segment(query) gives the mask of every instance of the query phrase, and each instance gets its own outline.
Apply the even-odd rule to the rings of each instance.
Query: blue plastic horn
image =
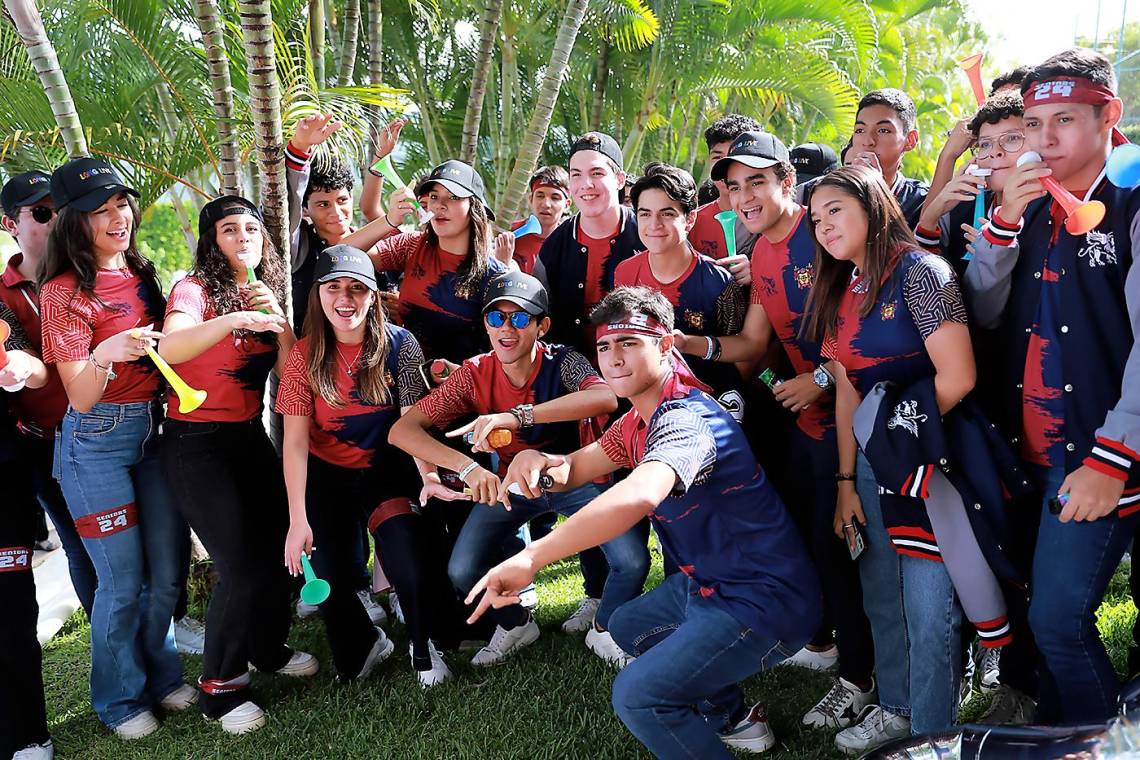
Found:
[[[1127,143],[1115,147],[1111,153],[1106,166],[1107,177],[1112,184],[1118,187],[1128,189],[1140,186],[1140,145]]]
[[[512,232],[516,239],[529,234],[539,234],[542,230],[538,217],[532,214],[522,226]]]

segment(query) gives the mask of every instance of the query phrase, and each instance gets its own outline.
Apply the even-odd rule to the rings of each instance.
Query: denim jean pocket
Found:
[[[74,426],[74,435],[78,437],[90,437],[106,435],[110,433],[116,428],[118,423],[115,418],[101,416],[89,414],[79,415]]]

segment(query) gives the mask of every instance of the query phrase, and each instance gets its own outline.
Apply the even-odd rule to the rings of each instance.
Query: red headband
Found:
[[[558,190],[568,196],[569,194],[568,187],[560,183],[553,181],[542,179],[537,179],[531,183],[530,188],[531,192],[540,187],[547,187]]]
[[[1027,109],[1033,106],[1056,103],[1074,103],[1101,106],[1116,98],[1116,94],[1105,86],[1083,78],[1065,76],[1032,82],[1023,95],[1024,105]]]
[[[636,334],[654,337],[664,337],[672,334],[670,330],[653,317],[645,314],[633,314],[625,318],[606,324],[597,325],[597,339],[616,334]]]

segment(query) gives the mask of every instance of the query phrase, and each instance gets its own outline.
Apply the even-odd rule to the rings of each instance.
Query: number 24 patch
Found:
[[[133,502],[122,506],[76,519],[75,523],[78,534],[84,538],[103,538],[124,531],[138,524],[138,517],[137,508]]]
[[[31,566],[31,553],[27,547],[0,547],[0,573],[5,572],[11,572],[29,570]]]

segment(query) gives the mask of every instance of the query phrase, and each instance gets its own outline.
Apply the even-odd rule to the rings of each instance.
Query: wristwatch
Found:
[[[832,385],[833,379],[830,373],[822,366],[817,366],[813,373],[813,382],[822,389],[826,390]]]

